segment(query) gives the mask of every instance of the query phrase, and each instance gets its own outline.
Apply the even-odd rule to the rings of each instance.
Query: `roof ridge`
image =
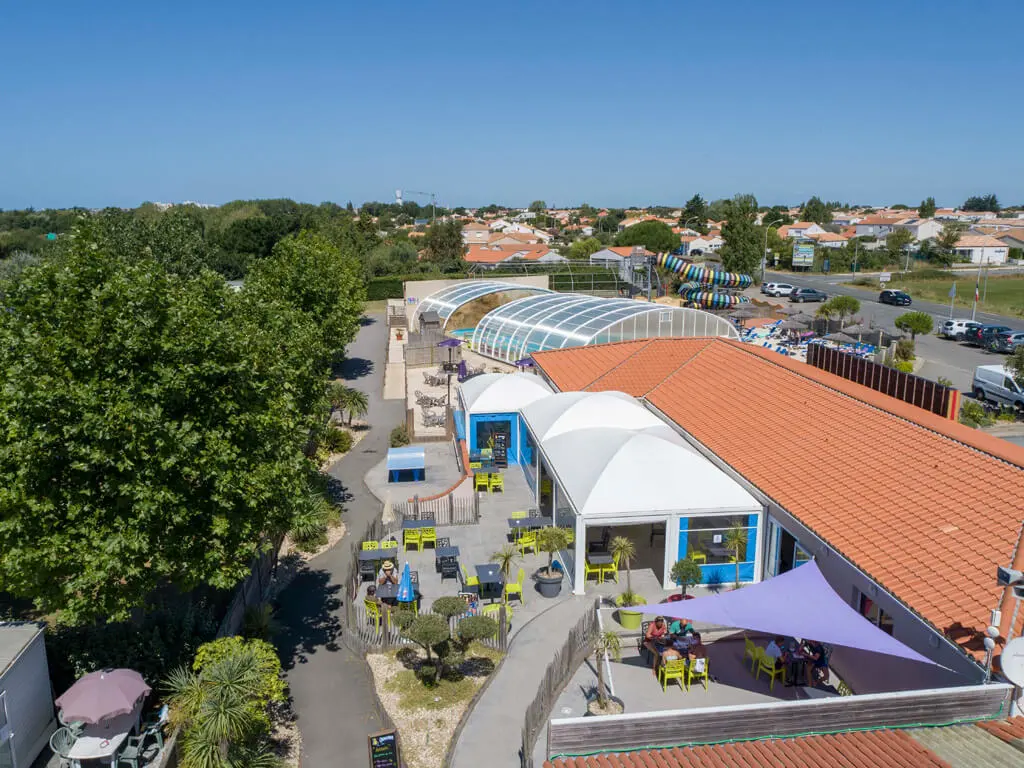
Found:
[[[668,374],[660,382],[645,393],[642,397],[646,400],[648,395],[653,393],[664,384],[684,367],[688,365],[699,356],[707,350],[718,337],[710,337],[703,346],[684,360]]]
[[[596,378],[589,382],[583,389],[587,390],[599,381],[618,369],[628,361],[632,360],[638,354],[648,348],[655,339],[651,338],[647,338],[642,340],[636,339],[629,342],[621,342],[624,343],[634,343],[637,341],[644,341],[643,345],[631,354]]]

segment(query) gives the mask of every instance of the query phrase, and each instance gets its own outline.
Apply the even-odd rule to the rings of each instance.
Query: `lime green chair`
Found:
[[[522,510],[518,511],[511,512],[510,518],[515,520],[524,519],[528,518],[528,512]]]
[[[706,658],[692,659],[687,670],[686,685],[687,691],[691,686],[694,678],[701,680],[706,692],[708,689],[710,660]]]
[[[463,574],[463,581],[466,586],[479,586],[480,582],[478,576],[470,576],[467,570],[465,565],[461,565],[461,569]]]
[[[616,584],[618,582],[619,560],[619,555],[616,553],[613,557],[613,562],[610,564],[601,566],[602,573],[601,578],[602,581],[609,576],[613,578]]]
[[[707,557],[705,553],[697,551],[691,551],[690,555],[690,559],[696,563],[701,564],[706,564],[707,560]]]
[[[753,673],[757,664],[758,657],[761,650],[750,638],[745,636],[744,639],[744,647],[745,647],[743,659],[744,661],[749,656],[752,662],[751,667],[751,672]]]
[[[481,491],[488,491],[489,489],[490,478],[489,473],[482,472],[474,474],[474,490],[478,492]]]
[[[373,600],[365,597],[364,604],[368,621],[374,623],[379,632],[382,618],[380,604]]]
[[[418,551],[422,551],[421,529],[407,529],[403,531],[403,541],[404,551],[408,551],[410,546],[414,546]]]
[[[763,649],[757,647],[757,660],[756,679],[759,679],[762,672],[768,674],[770,679],[770,691],[773,691],[774,682],[776,677],[783,677],[785,671],[783,667],[777,667],[774,659],[768,656]]]
[[[470,461],[469,466],[470,470],[477,470],[482,468],[482,462],[478,461]]]
[[[370,541],[363,541],[361,545],[362,551],[373,551],[379,548],[378,542],[375,540]]]
[[[424,545],[430,543],[435,549],[437,546],[437,539],[436,528],[432,527],[420,529],[420,534],[419,549],[422,551]]]
[[[840,681],[839,685],[837,686],[837,690],[840,696],[849,696],[854,694],[848,684],[844,681]]]
[[[503,481],[503,474],[499,473],[491,473],[489,481],[489,492],[499,491],[504,492]]]
[[[603,582],[603,567],[600,565],[592,565],[589,561],[585,561],[585,580],[589,578],[592,575],[596,576],[599,584]]]
[[[518,570],[517,578],[515,582],[505,584],[504,589],[503,600],[507,603],[510,596],[518,596],[520,603],[525,604],[523,587],[525,579],[525,571],[521,566]]]
[[[680,691],[684,691],[684,682],[686,675],[687,668],[685,659],[670,659],[664,661],[658,669],[658,679],[662,682],[663,688],[663,692],[667,692],[667,684],[669,680],[679,680]]]
[[[537,535],[536,531],[526,531],[521,534],[517,542],[521,555],[525,555],[527,549],[531,550],[533,553],[537,553]]]

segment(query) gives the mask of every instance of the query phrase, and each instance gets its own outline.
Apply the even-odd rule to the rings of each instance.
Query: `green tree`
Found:
[[[832,212],[820,198],[814,196],[802,205],[801,220],[823,224],[831,223],[832,219]]]
[[[67,252],[46,260],[4,288],[5,311],[0,315],[0,423],[5,439],[0,458],[0,590],[31,599],[45,612],[59,612],[66,623],[124,619],[159,587],[169,583],[184,591],[203,583],[224,590],[243,578],[269,535],[285,531],[307,496],[312,466],[302,454],[312,429],[326,414],[320,333],[306,317],[281,304],[263,306],[229,290],[218,276],[206,271],[193,279],[171,275],[151,259],[124,260],[111,256],[88,221],[70,238]]]
[[[351,425],[353,419],[366,415],[369,407],[368,398],[365,392],[348,386],[339,381],[333,381],[328,388],[328,397],[332,409],[347,414],[346,424]]]
[[[490,561],[499,565],[499,568],[504,577],[506,582],[509,580],[513,566],[521,560],[520,552],[514,544],[506,544],[502,549],[496,552],[491,555]]]
[[[947,266],[954,262],[956,253],[956,247],[965,229],[964,223],[951,221],[944,224],[940,233],[935,239],[934,258],[937,263]]]
[[[759,269],[765,237],[762,229],[754,224],[753,214],[750,210],[742,208],[730,215],[722,230],[722,236],[725,242],[720,251],[723,266],[729,271],[750,274],[754,273]]]
[[[703,575],[700,565],[690,557],[686,557],[674,563],[670,572],[670,578],[680,585],[682,597],[686,596],[687,588],[701,583]]]
[[[929,196],[921,202],[918,208],[918,216],[921,218],[934,218],[937,208],[934,197]]]
[[[615,241],[618,246],[642,246],[653,253],[669,252],[678,247],[680,243],[679,237],[672,230],[669,226],[659,221],[644,221],[629,227],[617,235]]]
[[[846,319],[853,316],[860,311],[861,305],[860,301],[854,297],[843,295],[836,295],[821,305],[818,310],[817,314],[824,317],[837,317],[842,325],[846,325]]]
[[[280,663],[272,646],[264,641],[230,637],[200,647],[192,670],[180,667],[170,673],[165,683],[173,723],[182,727],[181,764],[184,768],[262,768],[279,765],[269,743],[270,723],[266,707],[272,702],[285,701],[284,684],[280,677]]]
[[[1010,356],[1009,355],[1005,363],[1006,368],[1011,372],[1018,385],[1024,388],[1024,345],[1018,345]]]
[[[971,196],[962,204],[961,209],[965,211],[982,211],[997,212],[1001,209],[996,194],[990,194],[978,196]]]
[[[569,531],[564,528],[552,526],[541,528],[537,535],[537,544],[540,551],[548,554],[548,563],[544,573],[548,576],[552,576],[557,573],[553,568],[553,558],[558,552],[569,547]]]
[[[306,231],[287,237],[275,246],[270,257],[258,263],[247,277],[245,291],[264,303],[281,302],[302,313],[319,327],[325,349],[335,352],[342,349],[353,340],[358,329],[365,296],[365,284],[360,266],[355,259],[344,254],[321,235]]]
[[[707,218],[717,222],[727,219],[730,212],[731,202],[729,199],[717,199],[712,201],[708,205],[707,214]]]
[[[592,645],[594,653],[594,660],[598,678],[597,697],[601,707],[607,706],[607,688],[605,683],[603,658],[606,656],[612,660],[617,661],[621,660],[621,639],[617,633],[610,630],[595,632],[592,639]]]
[[[532,212],[542,212],[546,211],[548,207],[546,202],[543,200],[536,200],[531,202],[528,209]]]
[[[708,204],[700,194],[696,194],[686,202],[679,223],[680,227],[688,227],[702,234],[708,234],[707,220],[709,216],[708,213]]]
[[[778,205],[774,206],[764,213],[762,220],[765,224],[771,223],[772,228],[794,223],[794,218],[789,214],[789,210],[786,206]]]
[[[917,335],[931,333],[933,326],[933,320],[932,316],[925,312],[917,311],[911,311],[903,314],[896,318],[894,323],[897,328],[904,332],[909,332],[913,341]]]
[[[630,564],[632,559],[636,557],[636,547],[632,540],[624,536],[614,536],[609,543],[609,551],[616,563],[621,563],[626,570],[627,584],[627,592],[630,596],[634,595],[631,586]]]
[[[569,258],[576,260],[586,260],[594,253],[601,250],[603,246],[600,240],[594,237],[590,237],[573,242],[569,247]]]
[[[738,587],[740,583],[740,562],[744,559],[747,545],[747,530],[743,527],[737,524],[731,527],[726,531],[723,542],[726,549],[730,550],[735,566],[735,585]]]
[[[456,221],[437,222],[429,228],[424,239],[425,250],[423,259],[438,266],[442,271],[449,272],[457,271],[463,268],[464,262],[465,247],[462,238],[460,222]]]
[[[886,238],[886,249],[891,262],[899,264],[903,263],[903,258],[905,251],[914,240],[913,234],[908,229],[896,229],[888,234]]]

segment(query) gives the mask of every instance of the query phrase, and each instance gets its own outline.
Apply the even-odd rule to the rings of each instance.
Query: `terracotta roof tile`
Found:
[[[977,722],[976,725],[980,727],[1008,743],[1015,741],[1024,739],[1024,717],[1017,716],[1005,720],[983,721]]]
[[[579,758],[559,758],[544,763],[544,768],[876,768],[880,766],[899,766],[903,768],[950,768],[949,764],[901,730],[879,730],[783,739],[768,739],[722,744],[604,754]]]
[[[982,654],[979,634],[1002,595],[992,579],[996,566],[1013,562],[1024,517],[1024,449],[809,366],[738,342],[716,339],[658,339],[534,354],[539,367],[559,389],[620,390],[645,399],[847,557],[902,602],[976,655]],[[766,451],[786,461],[765,461]]]

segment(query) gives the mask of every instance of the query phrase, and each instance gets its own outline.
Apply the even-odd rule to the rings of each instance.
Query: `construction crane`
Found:
[[[403,194],[413,195],[417,195],[430,198],[432,214],[431,219],[432,224],[436,222],[436,194],[432,192],[424,192],[412,190],[395,189],[395,195],[396,203],[401,205],[403,201]]]

